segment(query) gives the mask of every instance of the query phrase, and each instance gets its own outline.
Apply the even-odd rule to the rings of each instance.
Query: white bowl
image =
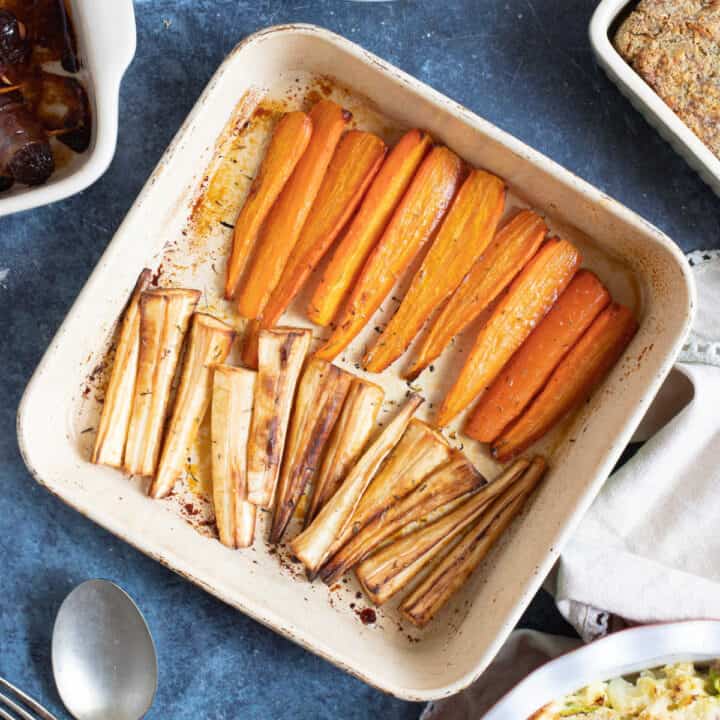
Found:
[[[594,12],[589,28],[590,41],[598,62],[612,81],[617,85],[620,91],[686,162],[692,167],[717,195],[720,195],[720,160],[711,151],[654,91],[617,51],[610,40],[609,33],[612,25],[618,16],[630,3],[626,0],[602,0]]]
[[[673,663],[709,661],[720,657],[720,621],[700,620],[643,626],[618,632],[561,656],[537,669],[506,695],[484,716],[482,720],[519,720],[527,718],[550,702],[596,681],[601,681]]]
[[[105,172],[113,157],[117,141],[119,90],[122,77],[134,55],[136,46],[135,20],[132,0],[71,0],[72,15],[82,67],[78,76],[88,92],[92,117],[92,133],[89,148],[83,153],[74,155],[70,163],[56,171],[44,185],[32,187],[17,184],[9,191],[0,195],[0,216],[55,202],[81,191],[93,183]]]

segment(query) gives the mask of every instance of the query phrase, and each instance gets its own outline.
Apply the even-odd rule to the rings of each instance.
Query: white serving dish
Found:
[[[601,0],[593,15],[589,27],[590,41],[597,60],[609,77],[632,104],[688,164],[692,167],[717,195],[720,195],[720,160],[711,151],[655,92],[617,51],[611,41],[609,34],[614,21],[622,11],[632,3],[627,0]]]
[[[684,662],[706,662],[720,658],[720,621],[700,620],[642,626],[618,632],[563,655],[538,668],[514,688],[483,716],[483,720],[518,720],[529,718],[544,706],[595,681],[607,680],[670,664]]]
[[[673,363],[691,323],[695,297],[689,268],[677,247],[657,229],[582,180],[444,96],[345,39],[315,26],[295,25],[267,29],[245,39],[224,61],[176,136],[98,264],[29,383],[18,413],[18,436],[22,454],[33,476],[62,500],[154,558],[249,615],[378,688],[410,700],[425,700],[454,694],[474,680],[491,661],[552,566],[561,547],[597,493]],[[331,76],[365,98],[364,105],[382,109],[397,125],[424,127],[471,162],[502,175],[523,198],[548,216],[551,227],[582,245],[588,264],[599,271],[617,298],[636,304],[642,327],[622,360],[570,427],[549,441],[552,469],[524,517],[512,527],[468,585],[423,634],[400,623],[392,608],[382,612],[375,626],[363,626],[349,605],[358,586],[351,584],[329,595],[322,583],[309,584],[282,565],[258,538],[252,551],[235,553],[196,531],[172,504],[149,500],[119,472],[87,463],[98,407],[81,390],[96,363],[103,358],[115,323],[141,268],[163,266],[163,281],[204,287],[210,311],[232,318],[227,304],[217,299],[230,233],[223,228],[198,242],[187,222],[227,124],[239,128],[253,98],[286,82],[300,82],[307,73]],[[385,386],[390,399],[400,401],[408,388],[395,374],[372,377]],[[443,388],[442,369],[420,377],[429,401],[437,400]],[[465,440],[466,451],[487,472],[494,468],[475,443]],[[367,123],[379,129],[387,122],[368,111]],[[237,213],[241,196],[223,191]],[[305,322],[292,307],[285,324]],[[166,266],[178,252],[181,261],[170,273]],[[243,175],[255,172],[240,165]]]
[[[10,191],[0,194],[0,217],[9,214],[58,201],[83,190],[93,183],[105,172],[113,157],[117,141],[119,92],[121,79],[135,53],[136,43],[135,19],[132,0],[71,0],[71,9],[78,45],[78,52],[82,66],[77,76],[88,91],[92,117],[92,133],[90,145],[84,153],[72,154],[70,161],[56,171],[44,185],[31,187],[16,183]]]

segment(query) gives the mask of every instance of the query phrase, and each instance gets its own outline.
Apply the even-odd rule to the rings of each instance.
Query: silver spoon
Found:
[[[54,677],[61,699],[70,713],[78,720],[139,720],[151,707],[157,687],[158,668],[155,648],[147,625],[140,611],[129,596],[115,584],[105,580],[90,580],[76,587],[62,603],[55,622],[52,640],[52,662]]]

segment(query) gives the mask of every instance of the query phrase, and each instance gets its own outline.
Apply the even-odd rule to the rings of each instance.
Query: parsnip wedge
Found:
[[[356,574],[365,592],[375,605],[381,605],[396,593],[408,586],[421,571],[452,543],[482,515],[487,527],[495,515],[492,509],[500,501],[505,505],[526,490],[524,483],[516,482],[531,464],[525,459],[517,461],[490,485],[500,484],[504,488],[494,502],[481,490],[462,503],[455,509],[431,523],[387,545],[360,563],[356,569]]]
[[[351,468],[356,463],[365,447],[375,426],[376,420],[384,398],[384,390],[379,386],[360,378],[353,378],[339,418],[328,441],[322,465],[315,481],[311,497],[305,517],[305,527],[309,526],[320,510],[335,493]]]
[[[437,469],[425,479],[412,491],[387,508],[385,512],[377,516],[349,540],[323,567],[320,574],[324,582],[331,584],[405,526],[427,516],[435,510],[466,494],[479,490],[485,482],[484,478],[462,453],[455,451],[451,460]]]
[[[150,496],[161,499],[170,493],[175,483],[183,473],[188,452],[192,445],[211,401],[214,366],[225,362],[236,334],[233,328],[214,317],[203,313],[194,313],[188,346],[185,354],[182,372],[171,418],[167,428],[158,470],[149,491]]]
[[[213,503],[220,542],[229,547],[247,547],[253,544],[255,526],[256,506],[247,501],[247,447],[252,411],[256,372],[242,368],[219,364],[214,370],[213,381],[211,420]]]
[[[191,316],[200,296],[200,291],[187,289],[159,289],[142,292],[140,303],[140,345],[132,411],[129,426],[124,458],[124,469],[130,474],[154,477],[160,452],[170,395],[170,390]]]
[[[403,435],[414,413],[424,400],[419,395],[411,394],[407,401],[389,424],[368,448],[350,472],[340,488],[320,512],[310,526],[306,529],[289,544],[295,555],[305,566],[312,578],[327,557],[335,540],[343,534],[362,496],[382,463]]]
[[[277,328],[270,330],[259,332],[259,364],[247,456],[248,470],[248,501],[262,508],[270,508],[272,504],[284,450],[288,424],[297,382],[311,341],[311,331],[298,328]]]
[[[442,434],[423,421],[413,418],[403,436],[371,483],[361,500],[345,532],[338,538],[329,552],[330,557],[372,520],[386,512],[389,507],[412,491],[428,476],[451,459],[451,448]]]
[[[324,446],[337,420],[349,388],[352,376],[334,365],[318,359],[309,359],[298,386],[282,468],[275,502],[272,525],[269,538],[274,544],[280,541],[295,511],[297,504],[318,467]]]
[[[152,270],[144,269],[140,274],[122,319],[111,373],[105,396],[97,434],[90,462],[122,468],[123,458],[132,408],[134,390],[136,378],[140,343],[139,335],[140,317],[140,296],[149,284],[152,276]]]
[[[498,498],[498,512],[488,524],[484,515],[466,534],[450,552],[402,603],[400,607],[402,614],[418,627],[424,627],[462,586],[522,508],[533,489],[546,470],[546,463],[542,457],[536,456],[518,484],[523,486],[527,489],[501,508],[503,497]]]

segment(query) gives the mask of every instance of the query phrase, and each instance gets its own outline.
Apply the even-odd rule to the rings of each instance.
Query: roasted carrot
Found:
[[[378,170],[387,150],[385,143],[377,136],[371,133],[354,130],[347,133],[340,142],[331,162],[303,231],[263,312],[261,328],[273,327],[281,315],[302,287],[312,271],[335,240],[353,213]]]
[[[415,172],[432,144],[432,138],[426,133],[415,128],[404,135],[390,153],[375,177],[358,211],[337,247],[315,291],[307,310],[309,319],[317,325],[326,326],[332,321],[371,251],[379,239],[399,201],[409,185]]]
[[[482,396],[465,428],[465,432],[471,437],[482,442],[492,442],[524,409],[543,386],[554,369],[592,323],[595,318],[610,302],[610,295],[598,278],[589,270],[581,270],[575,276],[567,288],[547,315],[512,358],[486,393]]]
[[[580,262],[581,254],[569,241],[553,238],[545,243],[534,257],[513,282],[504,298],[496,306],[487,322],[480,331],[459,376],[443,401],[438,414],[438,424],[443,427],[490,386],[503,367],[553,305],[559,295],[568,285]]]
[[[547,232],[547,227],[541,218],[532,211],[523,210],[499,231],[483,255],[475,264],[431,324],[430,328],[417,349],[415,360],[405,374],[406,379],[413,380],[431,363],[439,356],[452,339],[478,317],[502,292],[535,254]]]
[[[515,456],[541,438],[555,423],[585,400],[596,386],[607,374],[620,357],[637,330],[638,325],[631,311],[627,307],[614,303],[600,314],[581,338],[555,369],[544,388],[524,413],[495,442],[492,447],[493,455],[502,462]]]
[[[238,294],[238,307],[240,314],[248,318],[257,318],[261,313],[281,275],[286,262],[301,233],[336,148],[351,114],[334,102],[322,100],[312,108],[309,115],[312,123],[312,136],[306,150],[268,216],[260,233],[260,239],[250,263],[246,278]]]
[[[504,208],[505,186],[502,180],[484,171],[474,169],[463,183],[434,240],[400,305],[388,324],[364,358],[363,365],[368,372],[380,372],[402,355],[430,315],[453,293],[469,270],[491,242]]]
[[[352,341],[374,314],[401,274],[431,237],[448,209],[461,179],[464,162],[446,147],[436,147],[427,156],[418,170],[383,235],[366,262],[339,319],[338,325],[326,343],[315,354],[322,359],[332,360]]]
[[[276,127],[261,166],[251,185],[247,198],[235,224],[232,250],[228,265],[225,289],[225,298],[232,298],[254,247],[261,227],[270,210],[307,147],[313,130],[313,124],[309,116],[302,112],[290,112],[283,116]]]

